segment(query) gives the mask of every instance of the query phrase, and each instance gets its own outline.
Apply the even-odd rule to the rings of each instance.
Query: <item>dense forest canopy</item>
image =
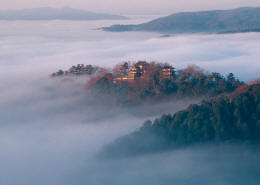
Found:
[[[124,63],[116,65],[111,72],[106,72],[94,77],[90,79],[87,86],[90,91],[94,91],[94,94],[100,97],[105,97],[115,101],[116,103],[129,105],[131,104],[135,104],[160,101],[179,98],[190,97],[192,98],[206,96],[210,97],[225,93],[230,93],[238,87],[243,84],[243,83],[236,79],[232,73],[225,77],[218,73],[208,73],[197,66],[193,65],[189,66],[186,69],[176,70],[172,65],[152,62],[140,61],[136,63]]]
[[[106,146],[103,152],[110,156],[116,156],[135,155],[165,150],[197,144],[225,142],[229,141],[236,142],[243,142],[258,143],[260,140],[260,83],[256,82],[250,85],[245,84],[237,89],[230,95],[224,95],[209,101],[204,101],[199,105],[190,105],[186,110],[180,111],[172,115],[164,115],[153,121],[146,121],[139,130],[127,136],[121,137],[113,143]]]
[[[241,82],[230,72],[226,77],[216,72],[207,72],[195,65],[191,65],[183,69],[178,70],[172,65],[165,63],[140,61],[136,62],[125,62],[115,65],[112,69],[108,69],[96,66],[82,64],[72,67],[66,71],[60,70],[51,77],[63,77],[87,75],[86,89],[89,94],[101,101],[106,100],[107,103],[115,103],[115,105],[135,105],[161,102],[165,100],[169,102],[174,103],[176,99],[189,98],[205,98],[200,104],[190,105],[188,108],[173,115],[165,115],[153,121],[146,121],[141,129],[127,136],[121,138],[109,145],[105,147],[104,152],[113,155],[117,154],[121,155],[136,154],[158,151],[195,144],[202,143],[233,141],[244,141],[257,142],[260,138],[260,84],[258,80],[250,84]]]
[[[84,66],[83,64],[72,67],[66,71],[61,70],[51,75],[52,77],[77,75],[88,75],[90,78],[86,85],[89,92],[90,92],[99,99],[104,99],[112,101],[115,103],[126,105],[133,105],[143,103],[157,102],[165,100],[189,97],[189,98],[208,97],[212,97],[224,93],[230,93],[244,83],[236,79],[232,73],[229,74],[225,77],[219,73],[214,72],[210,73],[206,72],[198,66],[191,65],[183,69],[177,70],[171,65],[164,63],[149,62],[143,61],[139,61],[137,62],[124,62],[116,65],[111,69],[107,69],[95,66],[89,65]]]

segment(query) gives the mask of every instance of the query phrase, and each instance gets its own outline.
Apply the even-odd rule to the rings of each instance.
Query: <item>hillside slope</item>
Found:
[[[258,143],[260,139],[260,87],[259,83],[254,85],[244,85],[240,87],[230,96],[223,96],[213,100],[201,102],[201,105],[191,105],[185,110],[178,112],[173,115],[165,115],[153,121],[146,121],[141,129],[127,136],[121,137],[113,143],[105,147],[102,153],[108,156],[119,156],[138,155],[146,153],[150,153],[172,149],[197,144],[229,142],[243,142]]]
[[[160,18],[149,22],[137,25],[115,25],[110,27],[102,28],[106,31],[146,31],[168,33],[205,33],[228,32],[242,32],[245,30],[256,30],[260,29],[260,7],[254,8],[244,7],[246,8],[241,8],[229,10],[218,10],[210,11],[192,12],[188,12],[173,14],[169,16]]]

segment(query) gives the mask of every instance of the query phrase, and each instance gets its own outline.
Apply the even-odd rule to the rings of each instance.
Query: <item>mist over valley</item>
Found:
[[[154,16],[136,16],[128,20],[71,21],[0,21],[0,117],[0,185],[26,185],[30,184],[47,185],[74,185],[90,184],[95,185],[116,184],[184,184],[221,184],[225,185],[236,184],[258,184],[260,180],[258,176],[259,168],[259,145],[224,143],[226,144],[196,146],[123,158],[103,159],[98,158],[97,154],[106,146],[123,137],[139,130],[145,121],[161,117],[164,114],[172,114],[188,108],[190,104],[201,104],[201,97],[187,97],[172,101],[166,101],[129,107],[125,107],[106,101],[99,102],[89,95],[86,87],[90,77],[86,76],[72,76],[66,79],[60,78],[52,78],[48,75],[60,69],[68,69],[72,66],[78,64],[102,66],[107,69],[112,69],[116,64],[131,61],[154,61],[160,63],[167,63],[178,69],[184,69],[188,66],[194,64],[200,67],[208,73],[217,72],[226,77],[231,72],[239,80],[246,83],[259,77],[260,39],[259,33],[177,35],[170,37],[161,37],[160,33],[136,32],[127,32],[121,33],[105,32],[96,28],[118,24],[138,24],[152,20]]]

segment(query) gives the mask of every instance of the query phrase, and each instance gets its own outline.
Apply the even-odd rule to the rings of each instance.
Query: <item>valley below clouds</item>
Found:
[[[52,79],[48,76],[59,69],[65,69],[77,64],[90,64],[109,67],[123,61],[133,61],[142,60],[162,62],[166,62],[179,69],[191,64],[195,64],[210,72],[216,71],[225,75],[232,71],[239,79],[247,82],[259,77],[260,63],[260,33],[195,35],[175,35],[165,38],[156,33],[112,33],[95,30],[99,27],[111,25],[119,21],[41,21],[37,22],[17,21],[10,22],[0,21],[0,153],[0,185],[26,185],[30,184],[45,185],[80,185],[84,184],[99,185],[109,184],[113,185],[148,184],[224,184],[258,184],[260,180],[258,176],[259,168],[259,148],[233,145],[197,147],[135,158],[103,161],[95,158],[95,154],[106,144],[139,128],[145,120],[152,119],[164,113],[173,113],[186,107],[191,103],[196,103],[200,100],[185,100],[172,103],[166,103],[151,107],[140,107],[131,112],[112,105],[106,102],[101,105],[90,99],[85,89],[87,77],[79,77],[67,82],[56,79]],[[126,20],[131,24],[145,22],[143,19]]]

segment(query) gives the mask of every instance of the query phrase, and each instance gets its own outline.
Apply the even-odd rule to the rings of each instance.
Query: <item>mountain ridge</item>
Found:
[[[126,17],[118,15],[109,14],[101,13],[97,13],[81,9],[77,9],[68,7],[59,8],[45,7],[40,7],[38,8],[28,8],[16,10],[10,10],[0,11],[0,20],[103,20],[107,19],[110,20],[123,19],[127,19]]]
[[[239,32],[239,30],[255,30],[260,29],[260,7],[241,7],[241,8],[226,10],[216,10],[193,12],[187,12],[175,13],[168,16],[163,17],[153,20],[149,22],[136,25],[115,25],[108,27],[101,28],[105,31],[119,32],[130,31],[144,31],[166,33],[211,33],[226,32],[230,32],[234,31]]]

